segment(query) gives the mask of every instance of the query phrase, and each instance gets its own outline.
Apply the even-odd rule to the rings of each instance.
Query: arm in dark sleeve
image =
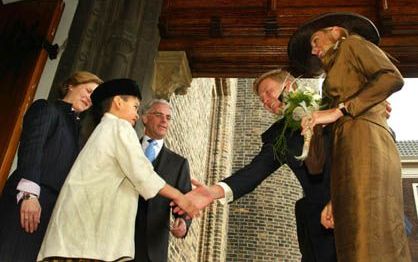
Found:
[[[246,194],[251,192],[267,178],[271,174],[281,166],[279,162],[275,157],[272,143],[264,143],[260,151],[252,160],[249,164],[239,170],[229,177],[221,181],[225,183],[230,187],[233,192],[234,201]]]
[[[24,118],[18,154],[18,165],[17,169],[21,178],[24,178],[38,184],[40,183],[40,177],[42,172],[41,168],[44,151],[44,148],[48,138],[48,134],[51,128],[52,113],[48,105],[46,100],[38,100],[32,104],[26,113]]]

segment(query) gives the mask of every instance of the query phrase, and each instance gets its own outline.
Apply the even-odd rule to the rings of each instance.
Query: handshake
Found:
[[[224,197],[225,195],[224,191],[222,187],[218,185],[207,186],[195,179],[192,179],[193,190],[185,194],[181,199],[177,200],[173,200],[170,205],[173,209],[172,213],[180,215],[187,214],[185,219],[190,219],[194,217],[198,217],[200,215],[200,211],[212,203],[214,200],[219,199]],[[178,206],[189,206],[183,209]]]

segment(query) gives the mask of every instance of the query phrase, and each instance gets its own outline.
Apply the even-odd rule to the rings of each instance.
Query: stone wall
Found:
[[[174,115],[173,122],[166,140],[167,145],[173,150],[187,157],[190,164],[191,176],[209,185],[215,183],[231,173],[232,167],[232,152],[233,140],[237,84],[235,79],[222,80],[218,79],[194,79],[186,95],[171,95],[170,100],[173,107]],[[171,238],[170,242],[169,261],[226,261],[226,251],[228,211],[228,207],[216,202],[203,212],[201,217],[193,221],[191,228],[186,239],[182,240]]]
[[[209,140],[211,129],[212,94],[215,87],[215,83],[213,79],[194,79],[191,86],[188,90],[187,95],[174,95],[169,99],[173,107],[173,118],[169,132],[167,136],[166,143],[169,148],[187,158],[190,165],[191,176],[203,182],[208,170],[208,160]],[[200,235],[201,219],[195,219],[192,223],[188,236],[184,240],[180,240],[170,237],[169,261],[197,261],[197,253]]]
[[[216,79],[216,91],[212,100],[213,108],[211,142],[208,175],[206,179],[206,184],[211,185],[221,180],[226,176],[230,175],[232,170],[233,144],[235,117],[236,95],[237,88],[235,79],[225,80]],[[228,227],[228,208],[217,201],[206,209],[202,218],[203,221],[201,229],[200,247],[198,251],[199,255],[199,261],[205,262],[208,261],[225,261],[226,257],[226,248]]]

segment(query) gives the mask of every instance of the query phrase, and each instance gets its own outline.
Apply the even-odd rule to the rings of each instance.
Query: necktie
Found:
[[[156,156],[155,148],[156,142],[155,140],[151,139],[148,140],[149,143],[146,149],[145,150],[145,155],[151,162],[155,160]]]

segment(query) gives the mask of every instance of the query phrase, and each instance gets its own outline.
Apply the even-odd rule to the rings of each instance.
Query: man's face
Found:
[[[155,139],[162,139],[166,136],[171,120],[171,111],[169,105],[161,103],[156,103],[151,107],[147,113],[142,116],[142,118],[145,128],[145,135]]]
[[[258,88],[258,94],[262,103],[263,103],[265,109],[272,113],[277,114],[281,111],[279,110],[285,105],[278,98],[283,91],[284,87],[281,82],[279,82],[270,78],[265,78],[267,79],[262,80],[259,85]]]

